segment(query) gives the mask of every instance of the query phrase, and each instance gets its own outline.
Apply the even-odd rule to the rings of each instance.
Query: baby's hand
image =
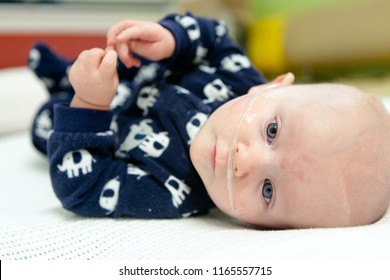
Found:
[[[113,25],[109,30],[107,34],[107,48],[109,49],[116,50],[120,59],[128,68],[133,66],[138,67],[141,65],[141,61],[131,54],[135,53],[150,60],[157,61],[171,57],[175,49],[175,45],[176,43],[174,37],[171,32],[159,24],[154,22],[126,20]]]
[[[109,106],[116,93],[118,82],[118,76],[116,68],[117,60],[117,53],[112,50],[105,51],[101,49],[95,48],[94,49],[83,51],[74,63],[69,73],[69,79],[75,91],[75,94],[71,103],[71,107],[75,107],[91,109],[109,110]]]

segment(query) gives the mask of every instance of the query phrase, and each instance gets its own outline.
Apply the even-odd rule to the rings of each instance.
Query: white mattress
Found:
[[[30,144],[27,130],[33,109],[18,111],[20,123],[14,122],[5,113],[1,115],[1,128],[6,132],[4,123],[21,131],[0,136],[0,260],[37,259],[99,259],[176,260],[217,260],[237,259],[242,260],[265,259],[269,260],[276,259],[320,260],[327,259],[390,259],[390,218],[389,214],[375,224],[367,226],[351,228],[290,230],[279,231],[259,230],[243,227],[216,210],[205,216],[174,220],[144,220],[128,218],[118,219],[100,219],[79,217],[62,209],[51,188],[46,159],[37,153]],[[22,101],[22,107],[31,107],[40,102],[44,94],[41,87],[25,68],[8,71],[0,71],[1,113],[4,107],[11,108]],[[13,87],[15,96],[9,99],[6,95]],[[14,81],[18,81],[19,90],[14,90]]]

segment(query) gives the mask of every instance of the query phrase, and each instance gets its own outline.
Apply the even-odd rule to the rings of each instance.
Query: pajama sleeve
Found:
[[[239,95],[246,94],[250,87],[265,83],[266,80],[260,72],[253,67],[245,52],[229,35],[228,30],[223,21],[193,16],[189,13],[185,15],[173,14],[168,16],[159,23],[172,32],[176,41],[176,48],[174,53],[168,64],[172,71],[178,73],[179,76],[183,73],[194,67],[198,67],[212,73],[217,77],[224,81],[235,94]]]
[[[48,143],[48,155],[50,163],[50,173],[54,192],[61,202],[64,208],[83,216],[103,217],[108,216],[114,217],[125,216],[135,217],[170,218],[180,217],[180,212],[178,208],[173,206],[171,196],[159,179],[131,163],[115,157],[116,136],[109,128],[112,117],[111,112],[71,108],[58,104],[54,109],[54,132],[50,135]]]

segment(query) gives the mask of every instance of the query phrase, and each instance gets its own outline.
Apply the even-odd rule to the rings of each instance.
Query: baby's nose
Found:
[[[238,143],[235,147],[233,158],[233,173],[235,177],[243,178],[248,176],[250,173],[254,174],[259,173],[262,167],[260,155],[258,153],[250,144],[244,143]]]

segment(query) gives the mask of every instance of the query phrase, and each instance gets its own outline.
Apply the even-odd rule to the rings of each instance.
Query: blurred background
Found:
[[[43,41],[48,43],[65,56],[75,57],[82,49],[105,46],[105,33],[112,24],[124,19],[143,19],[156,21],[168,13],[190,11],[196,15],[211,17],[223,20],[228,24],[232,36],[245,48],[256,67],[270,79],[281,73],[291,71],[295,73],[299,82],[333,81],[354,84],[375,94],[390,95],[390,0],[296,0],[292,1],[278,0],[100,0],[81,0],[31,1],[0,1],[0,69],[25,65],[29,49],[34,42]]]

